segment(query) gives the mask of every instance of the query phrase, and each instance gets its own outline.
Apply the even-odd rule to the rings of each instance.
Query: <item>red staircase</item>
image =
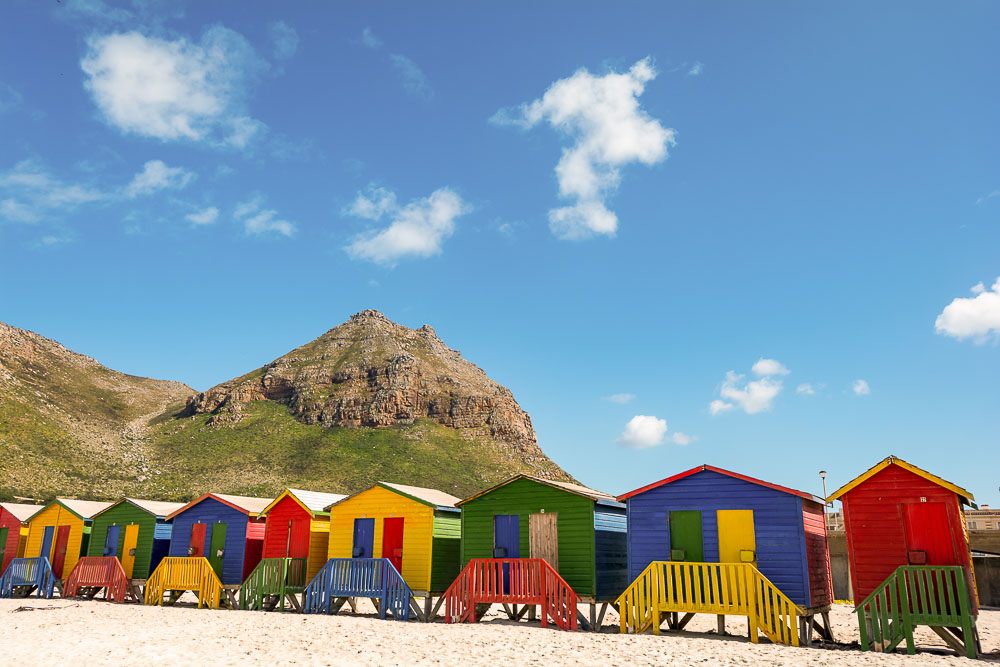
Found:
[[[63,590],[63,597],[73,597],[80,595],[92,598],[103,588],[107,590],[106,599],[111,599],[117,602],[123,602],[130,598],[134,599],[128,580],[120,563],[116,557],[84,557],[80,558],[73,570],[67,578]]]
[[[443,596],[446,622],[477,622],[476,605],[499,603],[530,606],[539,605],[542,627],[547,627],[548,619],[564,630],[577,630],[578,596],[559,574],[543,559],[526,558],[522,559],[474,559],[469,562]]]

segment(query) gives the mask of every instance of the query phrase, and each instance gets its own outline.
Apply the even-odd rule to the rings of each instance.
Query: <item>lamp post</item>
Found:
[[[824,505],[826,505],[827,492],[825,482],[827,472],[824,470],[819,471],[819,475],[821,478],[823,487],[823,491]]]

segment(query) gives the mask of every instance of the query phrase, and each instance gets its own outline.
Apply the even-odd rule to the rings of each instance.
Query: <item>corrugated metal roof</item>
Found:
[[[166,516],[183,507],[185,503],[158,501],[130,498],[124,499],[157,516]]]
[[[5,502],[0,504],[3,508],[12,514],[16,518],[23,523],[36,513],[46,506],[15,503],[9,503]]]
[[[458,501],[455,505],[460,505],[482,496],[496,489],[506,485],[519,479],[526,479],[538,483],[560,488],[569,492],[589,498],[595,501],[607,501],[618,504],[614,496],[580,485],[572,483],[550,480],[523,474],[519,474],[499,484],[463,500]]]
[[[453,507],[461,499],[447,493],[434,489],[383,482],[378,482],[380,484],[436,506]]]
[[[329,506],[346,498],[346,494],[337,494],[318,492],[290,488],[286,490],[291,494],[312,512],[324,512]]]
[[[263,511],[273,500],[273,498],[268,498],[246,497],[242,496],[212,493],[213,496],[237,506],[252,514],[256,515]]]
[[[85,519],[89,519],[101,511],[110,507],[113,503],[60,498],[55,499],[80,517]]]

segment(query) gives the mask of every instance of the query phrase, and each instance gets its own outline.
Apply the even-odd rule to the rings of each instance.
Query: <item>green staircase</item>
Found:
[[[913,629],[921,625],[928,626],[960,655],[976,658],[979,652],[979,642],[964,568],[957,566],[901,566],[891,575],[857,607],[862,650],[893,652],[904,639],[908,655],[916,653]]]
[[[241,587],[240,602],[241,608],[245,610],[272,610],[278,606],[283,612],[287,600],[297,611],[301,611],[301,606],[296,596],[305,590],[306,558],[266,558],[261,560],[254,570]]]

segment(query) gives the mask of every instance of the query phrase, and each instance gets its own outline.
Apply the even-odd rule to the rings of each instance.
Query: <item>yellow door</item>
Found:
[[[121,561],[126,577],[130,579],[132,578],[139,528],[136,524],[126,526]]]
[[[756,552],[753,510],[718,510],[717,515],[719,546],[719,562],[747,562],[756,564]]]

